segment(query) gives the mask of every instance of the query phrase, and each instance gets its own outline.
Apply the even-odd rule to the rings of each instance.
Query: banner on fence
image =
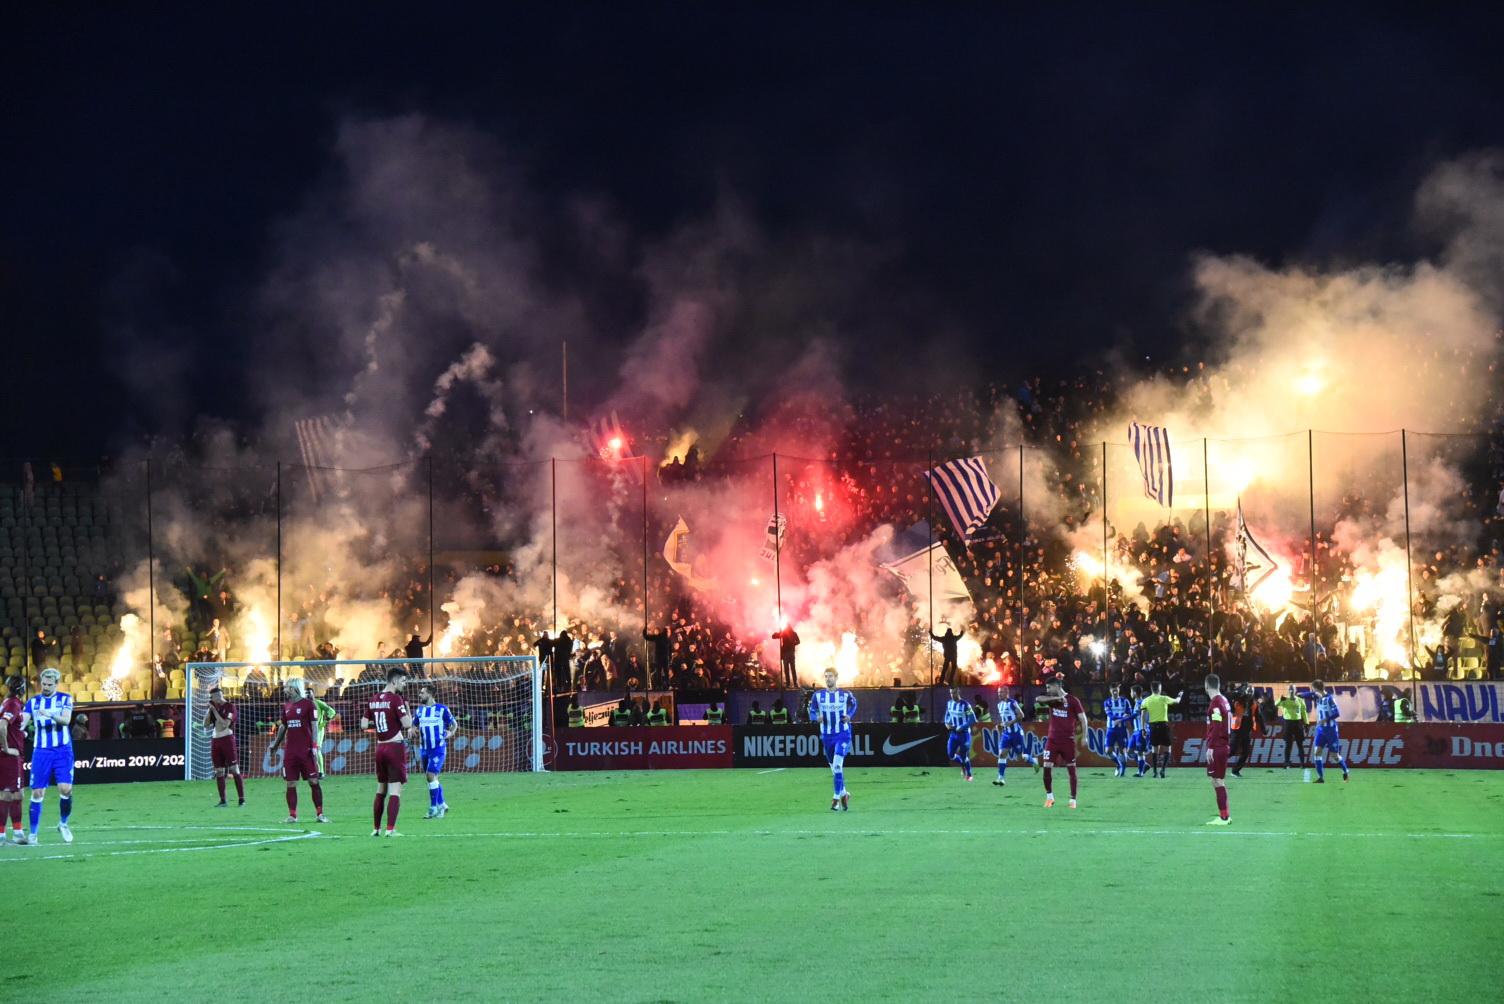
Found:
[[[558,729],[555,739],[554,768],[558,770],[628,770],[729,768],[732,764],[732,729],[728,726],[659,726]]]
[[[173,739],[142,739],[138,740],[82,740],[74,743],[74,784],[80,784],[172,780],[183,780],[185,773],[185,755],[182,741]],[[30,761],[29,755],[23,765],[23,784],[29,776]]]
[[[854,723],[852,746],[845,763],[854,767],[895,766],[940,766],[946,763],[944,728],[933,724],[909,725],[873,723]],[[784,726],[745,726],[736,729],[734,764],[740,767],[820,767],[826,764],[821,737],[813,724]]]

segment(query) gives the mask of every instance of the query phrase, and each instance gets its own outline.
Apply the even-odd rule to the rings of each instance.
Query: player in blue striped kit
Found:
[[[812,694],[809,703],[808,716],[819,728],[825,756],[833,774],[833,794],[831,810],[849,811],[849,794],[844,783],[844,758],[850,753],[852,740],[851,724],[857,709],[857,701],[852,693],[837,688],[838,674],[834,668],[827,668],[824,673],[825,688]]]
[[[1126,749],[1133,721],[1136,716],[1136,706],[1122,695],[1120,684],[1114,684],[1110,686],[1109,697],[1102,703],[1107,725],[1105,741],[1106,751],[1115,764],[1115,777],[1123,777],[1126,772]]]
[[[999,692],[997,728],[998,747],[996,751],[998,772],[993,786],[1006,786],[1005,773],[1008,761],[1016,755],[1031,764],[1037,773],[1040,767],[1038,759],[1028,753],[1028,737],[1022,726],[1023,712],[1019,702],[1012,697],[1010,688],[1003,686]]]
[[[976,714],[972,705],[961,697],[959,689],[952,686],[943,723],[948,730],[947,756],[961,766],[964,781],[973,781],[971,760],[972,748],[971,726],[976,723]]]
[[[47,668],[40,673],[40,692],[26,701],[22,718],[23,726],[34,729],[30,782],[29,829],[30,843],[36,844],[46,788],[52,783],[58,784],[60,819],[57,829],[65,844],[74,841],[69,822],[71,814],[74,761],[71,731],[73,701],[71,696],[58,690],[62,675],[56,668]]]
[[[1328,752],[1336,754],[1344,783],[1350,780],[1349,763],[1343,752],[1339,731],[1340,711],[1334,695],[1328,692],[1323,681],[1315,680],[1312,684],[1312,689],[1317,699],[1317,723],[1311,744],[1312,754],[1317,771],[1317,783],[1324,783],[1324,770]]]
[[[447,744],[457,731],[457,721],[445,704],[437,702],[433,683],[424,683],[419,687],[420,704],[414,712],[414,723],[420,734],[420,757],[427,779],[430,796],[430,807],[424,818],[428,819],[444,817],[449,809],[445,800],[440,779],[447,755]]]
[[[1134,758],[1138,768],[1135,778],[1140,778],[1148,772],[1148,762],[1145,755],[1150,748],[1149,728],[1146,710],[1142,706],[1142,689],[1136,684],[1131,687],[1129,700],[1132,712],[1131,717],[1132,728],[1126,749]]]

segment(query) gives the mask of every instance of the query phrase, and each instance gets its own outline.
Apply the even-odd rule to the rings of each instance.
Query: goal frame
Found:
[[[183,698],[184,780],[193,780],[193,760],[196,744],[208,741],[198,734],[200,722],[194,720],[194,697],[198,671],[204,669],[260,669],[266,674],[268,687],[280,687],[283,680],[294,677],[305,678],[309,669],[325,669],[333,673],[340,667],[358,667],[351,680],[362,670],[372,667],[408,668],[418,666],[433,670],[445,668],[461,671],[466,667],[503,665],[528,667],[531,686],[530,702],[531,724],[530,735],[531,773],[545,772],[544,696],[543,689],[545,682],[541,665],[535,656],[387,658],[375,659],[237,661],[184,663],[185,686]],[[443,673],[429,672],[433,678],[442,678]]]

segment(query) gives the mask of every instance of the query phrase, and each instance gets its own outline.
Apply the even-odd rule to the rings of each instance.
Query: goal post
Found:
[[[204,725],[212,689],[218,685],[237,708],[236,734],[241,772],[249,777],[280,775],[282,754],[269,749],[286,698],[283,687],[289,679],[303,679],[311,694],[330,705],[338,715],[325,728],[319,744],[326,776],[374,772],[374,738],[358,728],[365,702],[383,689],[390,668],[403,668],[410,676],[404,696],[414,712],[420,703],[419,686],[432,684],[437,702],[448,706],[459,726],[449,745],[445,772],[543,771],[544,763],[543,679],[537,658],[529,656],[490,657],[189,663],[185,667],[185,779],[212,779],[211,733]],[[417,745],[409,741],[409,768],[419,769]]]

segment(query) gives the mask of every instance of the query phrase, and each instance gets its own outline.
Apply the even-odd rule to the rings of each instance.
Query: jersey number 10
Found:
[[[374,715],[375,726],[378,733],[384,733],[389,732],[387,714],[383,711],[377,711]]]

